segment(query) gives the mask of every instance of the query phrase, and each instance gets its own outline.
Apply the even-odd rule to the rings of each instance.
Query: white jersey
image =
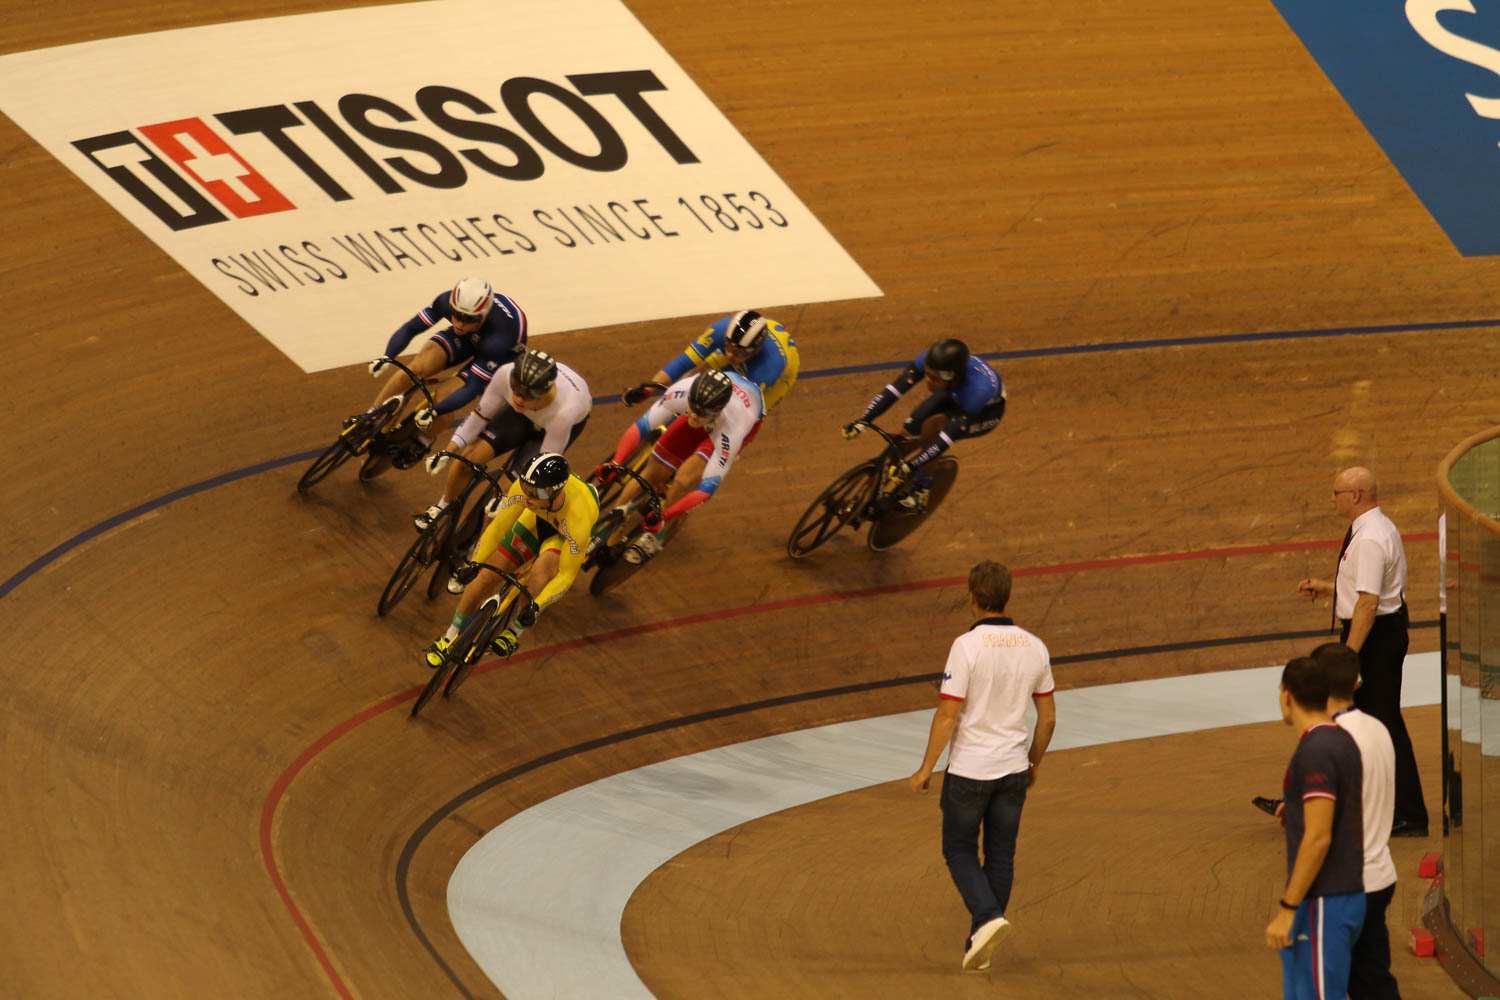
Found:
[[[1028,750],[1033,735],[1027,712],[1034,698],[1050,697],[1055,689],[1048,650],[1039,638],[1014,624],[1011,619],[998,615],[978,620],[952,644],[940,688],[940,697],[962,701],[947,767],[949,773],[976,780],[991,780],[1026,771],[1029,766]]]
[[[517,411],[545,434],[539,451],[561,453],[566,449],[573,428],[590,414],[592,402],[589,387],[582,377],[571,368],[559,362],[554,400],[544,408]],[[511,410],[510,375],[515,366],[513,362],[501,366],[495,373],[475,408],[452,436],[452,450],[461,450],[474,440],[487,424]]]
[[[1362,767],[1361,791],[1363,830],[1363,882],[1366,893],[1380,890],[1397,882],[1397,871],[1387,845],[1394,815],[1395,785],[1395,758],[1392,740],[1387,729],[1378,719],[1354,707],[1335,714],[1334,721],[1351,735],[1359,750]]]
[[[705,468],[698,489],[711,494],[716,490],[748,436],[765,414],[764,398],[758,386],[737,372],[725,370],[733,385],[733,393],[725,408],[706,425],[705,432],[714,445],[714,451]],[[653,405],[646,415],[648,426],[658,426],[689,412],[689,389],[696,376],[690,376],[674,383]]]

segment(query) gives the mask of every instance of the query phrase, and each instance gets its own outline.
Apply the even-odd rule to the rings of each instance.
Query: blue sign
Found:
[[[1446,0],[1273,0],[1274,5],[1463,256],[1500,254],[1500,0]]]

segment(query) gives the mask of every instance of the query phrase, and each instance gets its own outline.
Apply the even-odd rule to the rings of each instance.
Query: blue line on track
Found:
[[[1121,341],[981,353],[986,360],[1002,360],[1194,346],[1428,331],[1451,331],[1500,326],[1500,319],[1257,332],[1135,341]],[[111,529],[176,501],[237,480],[315,457],[321,448],[265,462],[221,475],[177,490],[114,516],[83,531],[40,556],[0,585],[0,600],[30,577],[69,551]],[[807,371],[799,374],[799,380],[901,369],[908,361],[873,363]],[[620,401],[620,394],[594,397],[594,405],[607,405]]]

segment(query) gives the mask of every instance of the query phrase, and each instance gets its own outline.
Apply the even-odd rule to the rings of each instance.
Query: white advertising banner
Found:
[[[875,296],[881,291],[619,0],[439,0],[199,27],[0,56],[0,109],[303,369],[312,372],[380,355],[390,333],[465,274],[481,275],[525,308],[532,334],[754,307]]]

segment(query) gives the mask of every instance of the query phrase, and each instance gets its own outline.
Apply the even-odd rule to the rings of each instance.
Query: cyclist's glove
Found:
[[[382,357],[369,362],[367,367],[369,372],[372,377],[379,377],[381,372],[388,362],[387,358]]]
[[[654,383],[643,383],[634,387],[625,389],[622,394],[622,399],[626,406],[636,405],[657,394],[659,390]]]
[[[861,421],[853,421],[842,426],[842,432],[843,438],[851,440],[859,436],[865,428]]]
[[[439,475],[446,467],[450,461],[450,455],[440,452],[429,455],[425,461],[425,466],[429,474],[435,476]]]
[[[429,406],[419,409],[415,415],[415,422],[419,428],[426,429],[430,427],[434,421],[437,415],[435,409]]]
[[[662,529],[663,522],[662,513],[658,507],[652,506],[647,509],[643,519],[643,526],[645,530],[654,534]]]
[[[597,484],[601,486],[608,486],[613,483],[619,474],[619,470],[610,463],[605,463],[596,467],[594,471],[594,479]]]
[[[474,580],[477,576],[480,568],[477,564],[470,562],[466,562],[455,568],[452,575],[455,580],[466,586]]]
[[[540,611],[539,605],[534,601],[529,601],[526,606],[517,615],[515,623],[524,629],[532,627],[536,624]]]

